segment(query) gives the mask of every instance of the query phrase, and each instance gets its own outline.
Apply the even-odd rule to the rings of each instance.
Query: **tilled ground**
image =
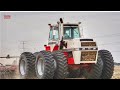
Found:
[[[114,73],[112,79],[120,79],[120,66],[115,66],[114,71]],[[20,79],[19,73],[18,69],[16,73],[15,79]],[[83,78],[70,78],[73,79],[85,79]]]
[[[112,79],[120,79],[120,66],[115,66],[114,71],[114,73]]]

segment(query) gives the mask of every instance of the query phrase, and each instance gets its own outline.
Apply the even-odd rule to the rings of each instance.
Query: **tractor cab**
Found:
[[[59,30],[57,26],[50,26],[49,39],[49,41],[54,41],[59,40]]]
[[[82,30],[80,30],[80,26],[81,22],[75,23],[63,23],[62,19],[60,19],[60,22],[56,22],[58,23],[54,25],[48,24],[50,28],[49,34],[48,45],[49,46],[51,46],[48,48],[52,48],[50,49],[46,49],[50,51],[57,50],[53,48],[57,45],[60,46],[56,49],[58,50],[67,48],[67,42],[69,44],[70,41],[70,44],[76,41],[77,40],[80,44],[80,40],[78,39],[82,38]],[[46,47],[46,44],[45,47],[47,48],[49,47]],[[69,45],[68,46],[69,48]]]
[[[50,27],[49,37],[49,41],[53,41],[65,39],[63,40],[76,39],[82,38],[82,30],[80,30],[80,26],[81,22],[75,23],[76,24],[72,23],[74,24],[70,23],[64,23],[61,21],[62,22],[57,22],[57,24],[55,25],[48,24]]]

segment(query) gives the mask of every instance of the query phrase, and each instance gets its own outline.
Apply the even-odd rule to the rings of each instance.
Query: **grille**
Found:
[[[96,46],[96,42],[81,42],[81,46]]]
[[[96,59],[96,57],[97,51],[86,51],[88,52],[82,51],[81,54],[81,61],[95,61]]]

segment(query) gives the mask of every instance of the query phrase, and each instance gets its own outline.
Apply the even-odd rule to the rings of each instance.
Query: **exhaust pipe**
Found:
[[[61,18],[60,17],[60,22],[63,23],[63,19]]]

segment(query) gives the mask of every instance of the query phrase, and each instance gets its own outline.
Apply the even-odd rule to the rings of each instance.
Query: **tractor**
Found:
[[[97,43],[92,39],[90,38],[84,38],[82,34],[81,26],[81,22],[75,23],[68,23],[70,22],[64,23],[62,18],[60,18],[60,20],[54,25],[48,24],[50,29],[48,43],[44,45],[45,48],[46,49],[41,51],[33,53],[29,52],[24,52],[20,55],[19,66],[19,70],[21,79],[57,79],[76,78],[95,79],[111,79],[113,75],[114,69],[114,61],[111,52],[107,50],[104,49],[99,51]]]

